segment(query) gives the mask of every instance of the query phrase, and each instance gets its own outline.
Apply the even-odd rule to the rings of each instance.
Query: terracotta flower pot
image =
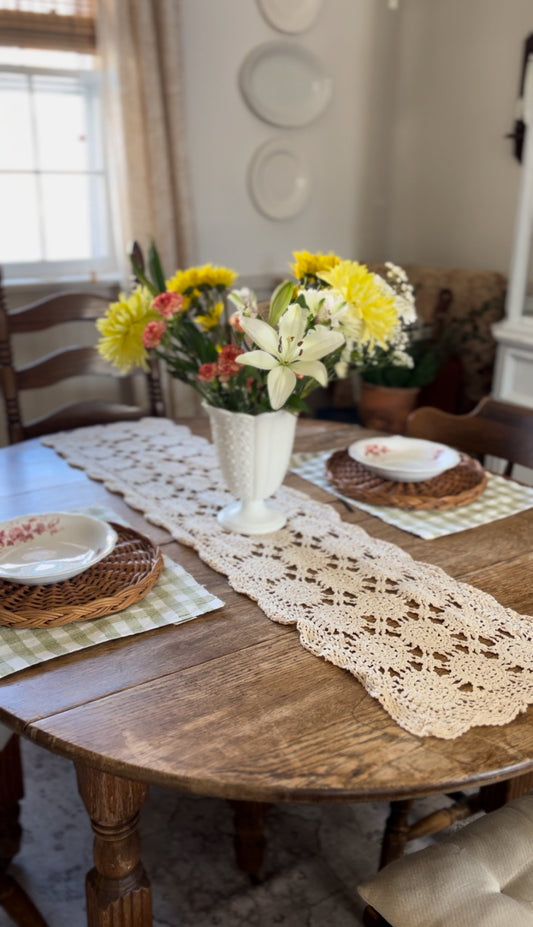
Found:
[[[414,409],[420,391],[418,387],[392,387],[373,384],[361,379],[360,390],[360,397],[358,403],[358,416],[361,424],[366,427],[382,431],[389,434],[404,434],[406,422],[409,413]]]

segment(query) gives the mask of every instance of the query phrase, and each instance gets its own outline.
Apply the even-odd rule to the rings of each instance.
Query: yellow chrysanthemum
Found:
[[[319,276],[321,271],[328,271],[337,265],[341,259],[333,253],[325,254],[319,252],[314,254],[306,251],[293,252],[294,264],[290,265],[294,275],[299,281],[310,276]]]
[[[121,293],[118,301],[110,305],[105,315],[95,323],[102,336],[97,345],[99,353],[107,360],[119,368],[122,373],[127,373],[135,367],[147,368],[148,353],[143,344],[142,336],[147,323],[161,318],[151,307],[153,296],[147,288],[140,286],[129,297]]]
[[[209,309],[205,315],[198,315],[195,320],[205,332],[217,326],[223,310],[223,303],[219,301]]]
[[[218,287],[229,287],[237,277],[237,272],[222,266],[215,266],[208,264],[202,266],[192,267],[186,270],[179,270],[171,279],[166,282],[167,289],[183,293],[190,289],[197,289],[201,286]]]
[[[205,315],[197,315],[195,320],[201,328],[203,328],[204,332],[208,332],[212,328],[216,328],[224,307],[224,303],[219,302],[212,306],[208,309]]]
[[[369,272],[365,265],[353,261],[343,260],[330,270],[322,272],[318,275],[340,293],[347,303],[347,310],[342,325],[349,335],[350,327],[361,342],[372,344],[377,343],[384,348],[398,323],[398,312],[393,292],[387,292],[373,273]]]

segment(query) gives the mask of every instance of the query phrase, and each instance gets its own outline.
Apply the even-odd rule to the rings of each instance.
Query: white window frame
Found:
[[[102,256],[85,259],[72,259],[61,261],[47,261],[7,262],[3,263],[4,282],[8,285],[67,281],[87,281],[94,282],[118,279],[118,264],[115,253],[110,204],[109,177],[107,168],[106,151],[103,141],[101,107],[101,81],[99,72],[92,69],[70,69],[0,64],[0,72],[22,75],[31,81],[34,77],[47,76],[70,77],[80,85],[86,113],[89,159],[88,171],[80,172],[93,177],[95,182],[103,180],[104,197],[100,197],[96,191],[91,203],[91,215],[95,216],[91,231],[95,255],[100,251]],[[36,168],[30,172],[37,175],[37,183],[41,172],[38,161],[38,151],[34,149]],[[98,241],[99,228],[103,228],[103,241]],[[102,215],[97,218],[96,211],[102,209]],[[60,170],[60,174],[69,174],[69,170]],[[41,237],[44,228],[41,224]],[[6,170],[0,173],[12,173]]]

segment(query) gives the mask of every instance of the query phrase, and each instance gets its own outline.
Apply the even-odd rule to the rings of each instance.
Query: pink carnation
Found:
[[[157,347],[161,342],[162,337],[166,329],[166,322],[162,321],[151,321],[146,326],[143,332],[142,339],[144,347],[148,348],[148,349]]]
[[[218,362],[218,366],[221,373],[226,374],[234,375],[238,373],[242,370],[242,366],[235,362],[235,358],[244,353],[244,350],[234,345],[228,344],[223,347],[220,354]]]
[[[229,318],[229,324],[238,332],[243,334],[244,330],[241,323],[241,319],[240,314],[236,312],[232,314]]]
[[[166,318],[169,318],[173,315],[182,310],[184,299],[183,294],[172,291],[167,291],[160,294],[154,298],[152,305],[153,308]]]
[[[197,376],[199,380],[205,382],[210,382],[216,378],[218,371],[218,367],[217,363],[205,363],[200,366]]]

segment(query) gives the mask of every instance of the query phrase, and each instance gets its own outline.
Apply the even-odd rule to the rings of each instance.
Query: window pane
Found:
[[[86,111],[79,81],[70,78],[38,76],[33,79],[38,159],[42,170],[83,170],[88,168],[87,142],[88,132],[85,115]]]
[[[0,201],[2,205],[2,222],[0,222],[0,251],[2,263],[25,261],[32,262],[42,259],[39,238],[38,202],[35,177],[31,175],[0,174]]]
[[[97,179],[87,176],[63,176],[50,175],[42,177],[45,248],[45,260],[56,261],[75,259],[88,259],[101,253],[101,245],[103,234],[98,206],[98,197],[94,197],[94,189],[100,192],[103,186],[101,177]]]
[[[59,15],[76,15],[89,17],[93,15],[94,11],[94,0],[0,0],[0,9],[14,9],[28,12],[29,13],[53,13]]]
[[[0,46],[0,64],[70,70],[84,70],[93,69],[95,65],[94,55],[65,51],[60,51],[45,49],[20,48],[15,46]]]
[[[2,126],[2,138],[0,146],[0,170],[29,169],[34,168],[29,89],[29,81],[26,75],[16,74],[0,73],[0,126]]]

